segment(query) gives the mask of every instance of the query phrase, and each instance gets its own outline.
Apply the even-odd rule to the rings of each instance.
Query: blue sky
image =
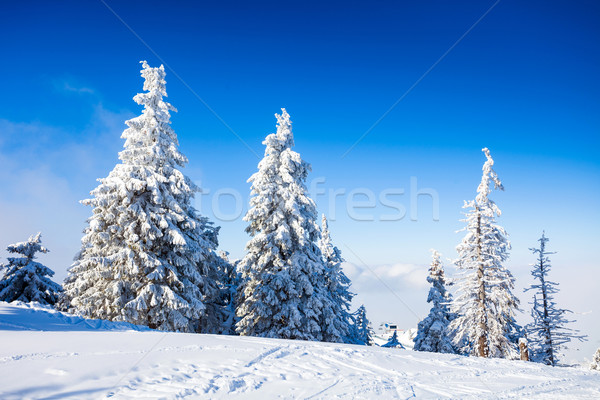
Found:
[[[314,167],[308,182],[322,177],[321,190],[346,190],[335,202],[336,218],[331,223],[332,234],[348,261],[358,297],[372,312],[374,321],[393,320],[408,328],[427,312],[425,272],[432,246],[451,259],[461,238],[461,202],[473,198],[485,159],[480,148],[489,146],[507,191],[492,195],[505,214],[498,220],[510,234],[514,249],[508,265],[515,275],[526,321],[529,297],[519,290],[530,283],[528,272],[533,257],[529,252],[544,228],[556,252],[554,278],[563,284],[562,304],[581,313],[578,326],[593,337],[574,357],[589,357],[600,342],[600,308],[579,294],[594,290],[600,276],[597,254],[600,195],[600,129],[599,30],[600,4],[592,1],[500,1],[349,154],[348,150],[495,2],[362,2],[184,3],[106,1],[118,17],[101,2],[17,2],[0,6],[3,94],[0,98],[0,227],[1,247],[41,230],[51,252],[45,259],[61,281],[76,250],[90,210],[78,204],[117,161],[123,122],[141,112],[131,98],[141,90],[140,59],[155,65],[166,62],[169,99],[179,110],[172,118],[183,151],[191,160],[185,172],[209,192],[196,205],[214,220],[210,197],[220,189],[239,193],[246,208],[249,187],[245,180],[256,170],[264,136],[275,129],[274,113],[285,106],[293,119],[297,151]],[[432,200],[420,196],[418,220],[356,221],[345,212],[348,193],[361,188],[379,196],[382,191],[404,189],[406,194],[391,196],[410,211],[410,177],[416,177],[418,189],[432,188],[439,197],[439,221],[432,221]],[[239,218],[221,222],[221,247],[240,258],[247,238]],[[397,294],[381,287],[362,263],[379,272]],[[320,211],[332,215],[328,195],[315,196]],[[379,205],[356,213],[380,216],[394,211]],[[191,88],[234,130],[235,135],[192,93]],[[231,196],[218,203],[224,213],[233,211]],[[410,307],[397,302],[399,295]]]

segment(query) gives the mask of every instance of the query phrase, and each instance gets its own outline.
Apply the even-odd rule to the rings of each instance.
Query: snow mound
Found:
[[[78,316],[66,313],[60,312],[47,305],[42,305],[36,302],[30,303],[16,301],[11,303],[0,302],[0,330],[9,331],[144,331],[151,330],[147,327],[139,326],[124,322],[116,322],[94,319],[88,319]]]
[[[259,399],[281,398],[290,399],[370,398],[469,399],[600,399],[600,373],[581,369],[553,367],[527,362],[496,359],[482,359],[397,349],[327,343],[246,337],[140,331],[132,325],[85,320],[35,305],[4,303],[0,308],[0,352],[0,398],[4,400],[23,399]]]

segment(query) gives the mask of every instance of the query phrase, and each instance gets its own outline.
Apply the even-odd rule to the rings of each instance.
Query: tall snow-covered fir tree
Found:
[[[592,361],[590,365],[590,370],[600,371],[600,348],[598,348],[593,357]]]
[[[352,314],[354,321],[354,323],[351,328],[351,343],[363,345],[372,346],[374,342],[373,339],[373,330],[370,322],[367,317],[366,310],[363,304]]]
[[[453,314],[450,311],[451,294],[446,290],[446,279],[443,266],[440,259],[440,255],[436,250],[432,250],[432,262],[429,269],[429,275],[426,280],[432,285],[429,291],[427,302],[433,304],[428,316],[419,322],[417,334],[413,350],[418,351],[424,351],[444,353],[455,353],[448,326],[453,318]]]
[[[130,322],[162,330],[192,332],[217,332],[223,315],[214,301],[219,295],[217,282],[221,261],[215,252],[218,230],[206,218],[199,215],[191,203],[199,188],[178,169],[187,164],[187,159],[178,149],[178,139],[170,124],[170,112],[177,109],[162,99],[167,96],[164,67],[152,68],[144,60],[141,75],[145,79],[142,93],[136,95],[133,100],[144,107],[142,115],[126,121],[128,127],[121,136],[125,140],[124,149],[119,155],[120,162],[90,195],[94,197],[81,202],[93,208],[93,213],[84,232],[81,251],[77,254],[64,286],[66,295],[62,307],[87,317]]]
[[[54,305],[57,301],[62,290],[61,286],[49,278],[55,274],[51,269],[38,262],[35,261],[37,252],[46,253],[50,251],[41,245],[41,232],[30,237],[27,241],[9,245],[6,250],[10,253],[17,254],[19,257],[8,257],[8,263],[0,266],[0,271],[6,269],[4,276],[0,280],[0,301],[12,302],[12,301],[35,302],[42,304]]]
[[[548,276],[551,266],[549,255],[556,253],[546,251],[546,244],[549,240],[544,233],[539,240],[540,248],[529,248],[532,252],[538,256],[537,261],[533,266],[532,275],[538,281],[524,291],[535,290],[534,295],[532,312],[533,322],[525,327],[528,339],[530,356],[531,360],[553,366],[558,364],[561,348],[573,339],[584,340],[584,336],[578,335],[578,331],[565,327],[570,321],[564,315],[572,311],[558,308],[553,296],[558,292],[558,284],[549,280]]]
[[[350,313],[350,304],[354,294],[350,292],[350,280],[344,273],[341,267],[343,260],[340,250],[332,244],[331,238],[326,217],[322,215],[321,239],[319,245],[322,254],[326,265],[325,274],[325,293],[327,300],[324,305],[322,316],[322,322],[323,340],[330,342],[352,342],[349,337],[352,320]]]
[[[513,294],[514,278],[508,269],[503,265],[507,259],[510,246],[505,230],[496,223],[495,219],[502,212],[489,197],[492,190],[491,183],[497,189],[503,190],[502,184],[493,168],[494,162],[488,149],[483,148],[487,160],[483,166],[483,175],[474,201],[465,202],[463,208],[469,209],[464,220],[468,225],[463,230],[467,232],[461,243],[457,247],[459,256],[455,263],[460,272],[457,281],[457,294],[453,301],[451,309],[456,316],[449,325],[453,333],[455,345],[464,353],[481,357],[513,358],[517,356],[516,343],[520,329],[515,321],[515,312],[518,308],[519,301]]]
[[[246,246],[247,253],[238,267],[242,278],[240,292],[241,296],[237,311],[238,318],[237,331],[240,335],[309,340],[324,340],[321,328],[322,311],[326,298],[323,291],[325,266],[318,244],[320,236],[315,205],[308,195],[305,183],[310,167],[292,148],[293,144],[292,124],[286,110],[282,109],[282,115],[276,114],[278,124],[276,133],[268,135],[263,143],[266,147],[264,158],[260,161],[257,172],[250,177],[251,189],[250,209],[244,218],[249,224],[246,230],[251,237]]]

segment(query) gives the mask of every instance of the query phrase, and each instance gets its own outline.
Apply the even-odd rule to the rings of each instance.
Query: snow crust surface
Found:
[[[497,359],[486,360],[452,355],[341,344],[244,337],[159,332],[129,324],[85,319],[53,311],[47,307],[14,303],[0,303],[0,399],[96,399],[249,398],[253,399],[280,398],[322,399],[339,398],[433,398],[596,399],[600,398],[600,373],[573,368],[550,367],[535,363]]]

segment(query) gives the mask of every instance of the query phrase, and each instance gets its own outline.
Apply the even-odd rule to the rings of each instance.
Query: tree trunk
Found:
[[[519,339],[520,359],[524,361],[529,361],[529,357],[528,348],[526,340],[522,339],[520,341]]]
[[[544,318],[544,331],[546,338],[546,349],[548,355],[548,359],[549,365],[555,366],[553,350],[553,346],[550,327],[548,321],[548,303],[547,296],[545,279],[543,266],[543,262],[544,242],[541,246],[540,261],[540,277],[542,293],[543,300]]]
[[[481,248],[481,217],[478,213],[477,232],[477,257],[479,264],[478,269],[479,291],[479,299],[480,317],[479,326],[482,332],[481,336],[478,339],[478,356],[486,358],[489,356],[489,351],[487,337],[487,331],[485,303],[486,298],[484,278],[484,266]],[[479,214],[479,209],[477,206],[476,210]]]

